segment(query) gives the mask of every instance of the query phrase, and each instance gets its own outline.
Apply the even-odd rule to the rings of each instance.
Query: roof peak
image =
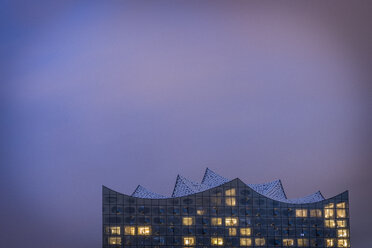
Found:
[[[179,174],[177,174],[175,185],[172,193],[171,197],[179,197],[197,193],[219,186],[232,180],[223,177],[216,173],[212,170],[206,167],[201,183],[195,182]],[[300,198],[288,199],[284,190],[281,179],[276,179],[270,182],[258,184],[245,184],[249,187],[258,193],[271,199],[283,202],[290,203],[307,203],[320,201],[325,199],[320,191],[304,197]],[[164,196],[150,191],[141,185],[138,185],[134,192],[133,192],[132,196],[144,198],[168,198]]]

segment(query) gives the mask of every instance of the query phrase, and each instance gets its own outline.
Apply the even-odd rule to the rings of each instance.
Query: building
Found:
[[[195,183],[181,176],[177,177],[176,183],[171,197],[166,197],[152,192],[139,185],[131,196],[122,194],[103,186],[103,248],[134,247],[233,247],[350,247],[350,231],[349,224],[348,191],[326,200],[319,191],[303,198],[287,199],[280,180],[261,184],[246,184],[238,178],[229,180],[215,173],[207,168],[201,183]]]

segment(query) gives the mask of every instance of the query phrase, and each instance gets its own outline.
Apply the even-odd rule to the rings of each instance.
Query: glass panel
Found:
[[[346,222],[347,224],[346,220],[337,220],[337,227],[346,227],[347,226]]]
[[[240,238],[240,246],[250,246],[252,245],[252,241],[251,238]]]
[[[236,228],[229,228],[229,236],[236,236],[237,235],[237,231]]]
[[[335,225],[335,220],[326,220],[324,221],[325,227],[330,228],[335,228],[336,224]]]
[[[136,234],[135,227],[133,226],[125,226],[124,229],[124,234],[127,235],[134,235]]]
[[[292,239],[283,239],[283,246],[294,246],[294,240]]]
[[[334,247],[335,243],[335,240],[333,239],[326,239],[326,247]]]
[[[346,208],[346,206],[345,202],[341,202],[343,203],[339,203],[335,206],[338,208]]]
[[[193,218],[194,217],[183,217],[183,225],[188,225],[186,226],[193,225],[193,221],[194,223]]]
[[[324,218],[333,218],[334,216],[334,210],[332,209],[326,209],[328,208],[324,209]]]
[[[121,245],[121,237],[109,237],[109,244],[112,245]]]
[[[258,246],[264,246],[265,244],[265,239],[263,238],[256,238],[255,241],[255,245]]]
[[[215,237],[211,238],[211,245],[218,246],[222,246],[224,244],[223,239],[222,237]]]
[[[296,209],[296,217],[307,217],[307,209]]]
[[[200,209],[197,209],[197,215],[204,215],[205,212],[202,208],[198,208]]]
[[[225,193],[226,196],[235,196],[236,195],[236,191],[235,188],[233,188],[226,190]]]
[[[346,210],[344,209],[337,209],[337,218],[345,218],[346,216]]]
[[[350,244],[348,239],[338,239],[337,246],[340,247],[350,247]]]
[[[211,218],[211,225],[215,226],[219,226],[222,225],[222,218]]]
[[[138,235],[151,235],[151,227],[149,226],[139,226],[138,229]]]
[[[307,239],[298,239],[297,241],[297,245],[300,247],[308,246],[309,244],[309,240]]]
[[[108,227],[106,231],[107,232],[112,235],[120,235],[120,226],[110,226],[112,227]]]
[[[235,206],[236,204],[236,198],[234,197],[226,197],[225,202],[226,205],[229,206]]]
[[[340,237],[344,238],[349,236],[348,230],[346,229],[341,229],[337,230],[337,236]]]
[[[311,209],[310,212],[310,217],[322,217],[322,213],[321,209]]]
[[[251,228],[240,228],[240,235],[243,236],[250,236],[251,234]]]
[[[237,226],[238,224],[238,218],[234,218],[226,217],[225,220],[225,225],[228,226]]]
[[[186,246],[193,246],[195,243],[195,238],[193,237],[184,237],[183,240],[183,244]]]

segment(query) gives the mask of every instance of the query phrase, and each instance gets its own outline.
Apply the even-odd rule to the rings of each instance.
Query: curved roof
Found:
[[[208,168],[207,167],[203,177],[201,183],[194,182],[180,175],[177,176],[176,182],[174,187],[173,192],[171,197],[178,197],[185,196],[197,193],[219,186],[223,184],[231,181],[231,180],[224,178]],[[258,193],[267,197],[271,199],[287,203],[299,204],[312,203],[321,201],[325,199],[320,191],[319,191],[307,196],[299,198],[288,199],[285,193],[284,189],[280,180],[276,180],[267,183],[257,184],[245,184],[251,188]],[[158,199],[167,198],[167,197],[150,191],[144,187],[139,184],[131,196],[142,198]]]

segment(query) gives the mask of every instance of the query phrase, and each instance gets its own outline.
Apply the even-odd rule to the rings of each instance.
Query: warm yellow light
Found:
[[[211,245],[218,246],[222,246],[224,242],[223,243],[223,238],[221,237],[214,237],[212,238],[211,239]]]
[[[120,227],[118,226],[112,226],[110,227],[109,228],[109,233],[112,235],[120,235]]]
[[[334,239],[326,239],[326,247],[334,247],[335,243]]]
[[[345,218],[346,216],[346,210],[344,209],[337,209],[337,218]]]
[[[251,234],[251,228],[240,228],[240,235],[243,236],[250,236]]]
[[[340,203],[337,203],[336,206],[338,208],[346,208],[346,203],[344,202]]]
[[[334,203],[330,203],[326,205],[325,206],[324,208],[334,208]]]
[[[238,218],[236,218],[226,217],[225,220],[225,226],[237,226],[238,224]]]
[[[324,211],[324,218],[333,218],[334,216],[334,210],[332,209],[325,208]]]
[[[347,225],[346,224],[346,220],[337,220],[337,227],[346,227]]]
[[[197,215],[204,215],[204,210],[200,209],[197,210]]]
[[[184,245],[187,246],[193,246],[195,243],[195,238],[193,237],[184,237],[183,240]]]
[[[325,227],[330,228],[335,228],[336,224],[335,225],[335,220],[326,220],[324,221]]]
[[[240,238],[240,246],[250,246],[252,245],[252,241],[251,238]]]
[[[296,209],[296,217],[307,217],[307,209]]]
[[[322,217],[322,213],[321,209],[311,209],[310,212],[310,217]]]
[[[338,239],[337,245],[339,246],[337,247],[350,247],[349,240],[347,239]]]
[[[127,235],[135,235],[136,233],[135,227],[133,226],[125,226],[124,229],[124,234]]]
[[[222,225],[222,218],[211,218],[211,225],[214,226],[218,226]]]
[[[292,239],[283,239],[283,246],[293,246],[294,244],[294,240]]]
[[[138,235],[151,235],[151,227],[149,226],[139,226],[138,229]]]
[[[234,197],[226,197],[225,202],[227,206],[235,206],[236,204],[236,198]]]
[[[236,228],[229,228],[229,236],[236,236],[237,235],[237,231]]]
[[[297,239],[297,245],[300,247],[308,246],[309,244],[308,239]]]
[[[236,195],[236,191],[235,188],[233,188],[226,190],[225,193],[226,196],[235,196]]]
[[[348,230],[346,229],[341,229],[337,230],[337,236],[343,238],[350,236],[349,235]]]
[[[265,244],[265,239],[263,238],[256,238],[255,241],[255,245],[258,246],[264,246]]]
[[[109,237],[109,244],[112,245],[121,245],[121,237]]]
[[[188,226],[193,224],[193,218],[191,217],[183,217],[183,225],[184,225]]]

